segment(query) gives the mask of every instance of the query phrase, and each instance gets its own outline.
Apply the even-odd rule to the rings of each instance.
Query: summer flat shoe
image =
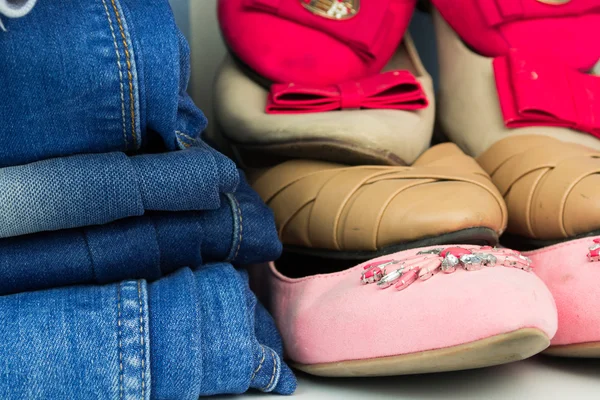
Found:
[[[219,0],[218,5],[218,14],[221,30],[226,43],[236,58],[260,75],[273,82],[312,84],[322,85],[339,83],[378,73],[392,56],[407,28],[417,0],[285,0]]]
[[[600,57],[600,43],[594,39],[600,31],[600,4],[594,1],[493,1],[465,0],[459,1],[434,0],[434,16],[440,63],[439,119],[441,128],[447,136],[469,154],[474,155],[499,189],[507,204],[509,217],[507,231],[501,241],[508,246],[523,249],[540,249],[528,254],[539,266],[536,270],[555,296],[559,317],[559,328],[549,353],[567,356],[598,356],[596,343],[600,341],[600,330],[596,330],[598,318],[593,311],[600,306],[599,290],[592,286],[596,278],[596,268],[587,261],[586,254],[593,241],[584,237],[600,234],[600,154],[600,121],[597,117],[600,106],[600,80],[590,73]]]
[[[600,152],[587,147],[537,135],[508,138],[498,142],[479,158],[481,165],[492,174],[494,180],[504,197],[510,210],[508,243],[524,243],[529,247],[540,247],[552,243],[561,243],[527,253],[537,266],[536,272],[554,295],[559,315],[559,329],[547,354],[576,357],[600,357],[600,291],[597,286],[600,270],[598,238],[587,237],[591,235],[598,235],[599,223],[597,203],[600,179]]]
[[[217,124],[221,135],[228,139],[240,164],[247,167],[261,167],[273,165],[291,158],[310,158],[349,164],[410,165],[428,147],[432,136],[435,108],[432,81],[422,65],[410,36],[406,34],[403,41],[385,70],[412,74],[428,105],[424,108],[412,109],[408,103],[406,110],[390,109],[356,109],[358,104],[351,103],[344,105],[352,108],[339,111],[317,112],[302,114],[266,114],[266,109],[269,91],[252,79],[228,56],[217,74],[215,92],[215,108]]]
[[[563,243],[526,253],[534,262],[536,274],[541,278],[548,287],[554,297],[558,311],[559,329],[546,353],[550,355],[566,357],[600,358],[600,293],[597,283],[600,279],[600,236],[567,241]]]
[[[292,255],[275,264],[266,272],[270,293],[270,309],[282,334],[286,354],[296,368],[314,375],[341,377],[396,375],[460,370],[501,364],[524,359],[546,349],[556,330],[557,318],[553,299],[543,282],[534,274],[528,271],[531,264],[528,259],[511,250],[461,245],[430,248],[413,249],[384,256],[344,270],[332,271],[324,260],[319,266],[305,264]]]
[[[547,353],[552,355],[578,357],[600,357],[600,291],[597,285],[600,274],[600,247],[598,240],[600,216],[598,206],[600,175],[600,152],[587,147],[538,135],[505,138],[495,144],[479,158],[481,165],[490,173],[505,199],[510,211],[508,229],[511,234],[504,241],[513,245],[524,244],[530,248],[543,247],[526,254],[535,262],[537,275],[544,281],[554,296],[558,311],[559,329]]]
[[[490,180],[473,159],[461,152],[454,144],[446,143],[430,148],[410,167],[372,166],[351,166],[308,160],[293,160],[263,171],[249,171],[249,177],[253,187],[267,204],[273,209],[280,237],[287,251],[329,258],[364,260],[410,248],[451,243],[462,243],[495,245],[504,229],[507,217],[504,201]]]

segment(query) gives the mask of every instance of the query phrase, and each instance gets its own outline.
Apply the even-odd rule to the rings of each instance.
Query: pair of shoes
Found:
[[[479,163],[490,176],[506,201],[509,215],[507,231],[502,240],[509,247],[532,251],[526,254],[533,260],[536,272],[553,294],[558,311],[558,330],[546,354],[574,357],[600,357],[600,294],[594,283],[600,276],[600,264],[593,262],[600,230],[600,135],[598,114],[600,87],[600,79],[594,75],[600,54],[600,44],[594,38],[600,30],[600,4],[596,1],[520,1],[434,0],[433,17],[437,36],[440,67],[439,123],[449,138],[470,154],[476,156]]]
[[[593,236],[600,233],[597,181],[600,165],[594,117],[594,78],[586,73],[600,55],[591,39],[600,27],[600,8],[591,1],[540,2],[534,1],[433,0],[441,73],[438,120],[443,133],[453,141],[430,148],[435,110],[432,85],[406,30],[415,1],[247,0],[222,0],[219,5],[220,22],[231,53],[217,75],[215,102],[220,133],[229,140],[238,161],[247,169],[253,186],[275,213],[279,233],[286,250],[284,257],[264,272],[271,309],[284,338],[287,356],[303,371],[324,376],[393,375],[475,368],[520,360],[545,350],[554,355],[600,357],[600,292],[592,287],[600,271]],[[495,247],[506,229],[502,242],[525,253]]]

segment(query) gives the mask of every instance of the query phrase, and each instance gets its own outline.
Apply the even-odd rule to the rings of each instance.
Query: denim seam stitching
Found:
[[[137,191],[137,196],[141,205],[143,209],[142,212],[142,216],[146,212],[147,204],[146,206],[143,187],[145,186],[145,182],[138,166],[134,161],[135,157],[127,157],[127,161],[130,168],[131,174],[130,172],[131,177],[135,180]]]
[[[260,370],[262,367],[266,357],[266,352],[265,354],[264,346],[261,345],[262,356],[261,361],[260,361],[258,366],[255,370],[250,380],[252,382],[256,376],[256,375]]]
[[[154,232],[154,238],[157,246],[158,260],[158,266],[160,274],[160,276],[163,276],[163,255],[160,247],[159,240],[159,235],[154,218],[150,218],[150,224]]]
[[[239,203],[236,202],[235,196],[231,193],[225,193],[225,196],[229,203],[233,227],[231,238],[231,242],[226,258],[222,261],[228,262],[232,262],[236,255],[235,251],[239,246],[240,221],[239,220]]]
[[[264,388],[260,389],[262,391],[266,391],[269,389],[273,382],[275,378],[277,369],[277,362],[274,353],[274,352],[271,348],[271,354],[273,361],[273,369],[271,378],[269,382]]]
[[[93,283],[100,283],[97,276],[95,263],[91,248],[89,242],[88,236],[86,231],[84,230],[83,229],[82,234],[83,238],[86,245],[87,251],[88,257],[89,255],[91,269],[92,273]]]
[[[237,248],[233,258],[232,261],[236,259],[240,250],[243,238],[243,218],[241,210],[241,208],[238,201],[235,197],[236,196],[231,196],[232,198],[235,202],[237,206],[237,210],[239,218],[239,234],[238,239],[239,237]]]
[[[198,139],[194,138],[183,132],[175,130],[176,134],[182,136],[187,139],[191,141],[192,142],[196,142],[197,140]]]
[[[115,0],[111,0],[112,5],[115,13],[121,36],[124,47],[124,51],[126,58],[127,69],[129,86],[130,108],[131,119],[132,135],[135,147],[137,148],[137,144],[138,140],[135,125],[135,105],[134,94],[132,69],[131,62],[131,57],[128,44],[120,14],[116,5]]]
[[[187,149],[187,148],[191,147],[191,144],[185,142],[179,137],[176,138],[177,142],[181,144],[182,146],[183,144],[183,148]]]
[[[143,310],[141,290],[141,281],[138,280],[137,283],[138,296],[139,308],[139,321],[140,325],[139,329],[140,333],[141,358],[141,399],[144,400],[145,398],[145,370],[144,337]]]
[[[122,329],[121,331],[122,323],[121,319],[122,317],[122,311],[121,300],[122,302],[121,293],[121,285],[117,285],[117,301],[118,317],[117,321],[118,329],[118,334],[119,360],[119,394],[120,392],[119,398],[122,399],[124,398],[124,374],[123,359],[122,336]]]
[[[125,108],[124,89],[122,68],[120,52],[119,51],[118,44],[115,32],[109,10],[105,0],[102,0],[111,33],[113,40],[116,56],[116,60],[118,68],[119,76],[120,89],[121,107],[122,120],[123,130],[123,136],[125,143],[125,149],[128,149],[129,145],[127,138]]]
[[[190,136],[180,131],[176,130],[175,132],[178,137],[177,140],[180,142],[187,148],[191,147],[193,144],[197,142],[197,139],[193,138]],[[192,142],[191,144],[184,141],[182,138],[184,138]]]

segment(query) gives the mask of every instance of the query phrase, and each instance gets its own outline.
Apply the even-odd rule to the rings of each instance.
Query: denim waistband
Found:
[[[221,206],[218,210],[195,212],[149,213],[141,217],[134,217],[102,225],[0,239],[0,295],[85,283],[108,283],[128,279],[138,279],[155,280],[185,266],[195,268],[206,262],[224,261],[242,264],[252,264],[278,259],[282,249],[277,236],[272,212],[242,178],[236,194],[222,194]]]
[[[260,307],[249,289],[245,275],[228,264],[214,264],[194,272],[185,268],[150,285],[141,280],[101,286],[77,286],[0,297],[0,353],[3,367],[0,382],[0,399],[125,399],[170,399],[185,400],[213,394],[242,393],[251,388],[284,394],[292,393],[297,385],[292,372],[282,360],[281,341],[269,316]]]
[[[173,150],[193,144],[206,126],[206,119],[186,93],[190,73],[188,44],[176,25],[167,0],[72,0],[68,1],[40,1],[25,18],[3,19],[7,30],[0,35],[0,87],[5,100],[0,107],[0,167],[25,164],[43,159],[83,153],[103,153],[117,151],[134,152],[151,148]]]
[[[146,210],[179,211],[218,209],[220,205],[220,193],[235,191],[239,180],[239,175],[232,161],[207,146],[166,153],[128,157],[122,153],[93,154],[79,155],[41,161],[30,164],[0,169],[0,187],[4,188],[0,193],[0,237],[8,237],[44,231],[65,229],[105,223],[128,217],[143,215]]]

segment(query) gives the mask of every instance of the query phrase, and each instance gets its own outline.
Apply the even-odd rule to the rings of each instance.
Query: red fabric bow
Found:
[[[321,112],[349,109],[382,109],[415,110],[424,108],[428,106],[428,101],[420,84],[410,72],[397,70],[388,72],[355,81],[322,87],[312,87],[305,85],[291,84],[272,84],[267,101],[266,112],[270,114],[291,114]]]
[[[582,73],[564,64],[559,60],[540,55],[523,55],[516,51],[512,51],[507,56],[496,58],[493,63],[498,93],[505,124],[509,128],[515,128],[531,126],[553,126],[569,128],[589,133],[600,138],[600,78]]]

